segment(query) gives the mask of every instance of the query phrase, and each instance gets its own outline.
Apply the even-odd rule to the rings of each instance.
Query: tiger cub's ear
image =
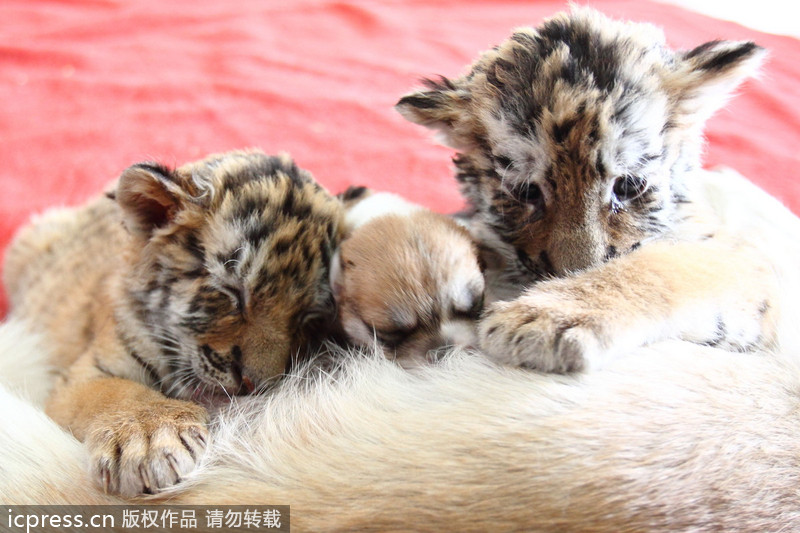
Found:
[[[755,75],[768,53],[765,49],[750,41],[711,41],[678,54],[679,62],[673,78],[669,82],[672,90],[678,97],[680,119],[690,125],[700,126],[718,109],[723,106],[734,91],[746,78]]]
[[[427,89],[408,94],[399,100],[395,108],[403,117],[410,121],[427,127],[437,132],[437,140],[447,146],[458,149],[464,149],[471,145],[472,139],[470,126],[467,122],[469,95],[467,88],[458,86],[459,80],[453,81],[443,77],[438,80],[422,80]]]
[[[172,221],[186,199],[186,194],[174,172],[164,166],[154,163],[138,163],[123,171],[118,183],[115,197],[123,212],[123,221],[127,229],[134,235],[147,238],[157,229],[163,227]]]

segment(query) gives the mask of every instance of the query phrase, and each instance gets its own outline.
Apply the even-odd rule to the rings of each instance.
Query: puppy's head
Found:
[[[406,213],[377,216],[359,226],[342,244],[332,267],[332,287],[338,304],[341,323],[347,337],[356,344],[367,346],[379,343],[390,357],[395,356],[402,365],[423,358],[435,358],[438,350],[452,345],[475,346],[474,322],[483,308],[484,281],[475,247],[467,232],[447,217],[421,209],[414,209]]]

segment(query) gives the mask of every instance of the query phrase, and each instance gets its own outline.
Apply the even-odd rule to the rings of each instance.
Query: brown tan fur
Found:
[[[332,285],[337,302],[339,319],[347,339],[360,346],[380,345],[386,355],[405,366],[413,366],[420,362],[435,360],[444,348],[454,346],[474,346],[477,342],[473,321],[479,316],[483,304],[484,282],[476,248],[467,231],[451,219],[406,201],[396,195],[387,193],[370,193],[361,188],[352,188],[342,195],[347,212],[345,219],[345,236],[332,267]]]
[[[496,360],[558,373],[581,370],[627,348],[666,338],[679,338],[741,350],[778,345],[774,324],[781,313],[778,284],[769,261],[735,235],[723,236],[694,191],[694,174],[699,171],[703,124],[740,82],[758,68],[765,51],[751,42],[713,41],[684,52],[667,49],[662,33],[651,25],[616,22],[586,8],[546,20],[539,28],[519,28],[507,41],[482,54],[463,77],[427,82],[427,89],[405,96],[396,106],[406,118],[439,131],[445,143],[457,149],[457,178],[472,210],[472,231],[483,247],[493,250],[501,259],[487,275],[494,300],[508,300],[489,306],[479,328],[482,349]]]
[[[238,151],[209,157],[174,170],[152,163],[142,163],[125,170],[111,193],[81,207],[47,214],[19,233],[6,256],[5,276],[14,318],[28,319],[52,347],[52,363],[61,375],[47,404],[47,414],[89,446],[93,475],[107,491],[129,495],[153,492],[177,482],[193,469],[207,445],[207,407],[267,386],[333,319],[333,301],[328,280],[329,260],[339,240],[341,205],[286,156],[271,157],[257,151]]]

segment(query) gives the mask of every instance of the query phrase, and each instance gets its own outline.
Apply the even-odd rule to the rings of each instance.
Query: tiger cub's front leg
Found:
[[[208,438],[207,424],[208,416],[206,408],[191,402],[169,398],[140,383],[104,374],[95,363],[96,359],[89,353],[80,358],[65,377],[64,381],[58,384],[47,405],[48,414],[88,446],[91,459],[91,470],[97,481],[107,492],[130,496],[155,492],[178,482],[194,468],[205,449]]]
[[[775,341],[774,320],[776,312],[777,279],[767,263],[750,250],[708,240],[694,243],[653,243],[595,268],[570,277],[540,282],[514,300],[491,305],[479,326],[482,349],[492,358],[500,362],[551,372],[579,371],[599,364],[610,355],[660,339],[676,338],[740,350],[769,345]]]

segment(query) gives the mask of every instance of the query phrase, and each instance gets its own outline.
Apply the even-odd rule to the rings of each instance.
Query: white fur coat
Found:
[[[573,377],[545,375],[493,365],[478,354],[454,353],[439,364],[409,372],[374,354],[353,354],[338,369],[298,371],[269,396],[245,399],[218,416],[208,455],[193,476],[154,500],[176,503],[289,504],[294,531],[456,531],[656,531],[790,531],[800,524],[800,348],[784,338],[785,354],[737,354],[676,341],[645,347],[609,363],[605,368]],[[40,406],[47,393],[46,341],[28,332],[25,325],[9,321],[0,328],[0,503],[119,503],[89,483],[83,447],[42,413]],[[787,294],[795,296],[800,222],[774,200],[734,174],[707,175],[710,197],[731,231],[751,239],[785,271]]]

